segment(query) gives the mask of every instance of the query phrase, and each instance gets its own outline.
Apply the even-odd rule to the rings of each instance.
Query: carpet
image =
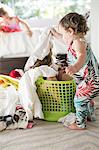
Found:
[[[41,120],[36,120],[36,124],[32,129],[18,130],[6,130],[0,133],[0,150],[99,150],[99,107],[97,107],[96,112],[96,116],[97,120],[94,122],[87,122],[87,130],[79,131],[70,130],[62,125],[61,123],[53,122],[49,122]]]

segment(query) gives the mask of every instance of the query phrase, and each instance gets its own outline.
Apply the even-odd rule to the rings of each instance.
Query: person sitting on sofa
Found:
[[[27,30],[27,34],[31,37],[32,36],[32,32],[30,28],[26,22],[16,16],[10,17],[9,13],[2,7],[0,9],[0,16],[2,19],[1,23],[0,24],[0,30],[7,32],[10,32],[21,31],[20,23],[24,25]]]

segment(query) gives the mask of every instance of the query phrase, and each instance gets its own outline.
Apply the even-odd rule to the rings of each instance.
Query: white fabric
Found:
[[[28,34],[22,31],[18,32],[8,33],[0,32],[0,57],[3,57],[9,55],[9,56],[15,54],[13,55],[18,54],[26,53],[31,55],[33,51],[35,44],[34,46],[33,39],[35,37],[30,37],[27,35]]]
[[[69,126],[74,123],[75,123],[76,119],[76,117],[75,113],[70,112],[70,113],[65,116],[61,118],[59,118],[58,122],[64,123],[63,124],[63,125],[68,127]]]
[[[42,65],[44,66],[37,67],[26,72],[25,73],[22,77],[19,82],[19,90],[18,90],[20,102],[21,104],[24,108],[26,112],[28,117],[30,118],[28,119],[32,119],[33,115],[35,117],[44,118],[41,105],[40,101],[36,92],[36,87],[35,82],[40,76],[49,77],[56,76],[57,72],[52,68],[47,66],[48,65]]]
[[[55,38],[54,36],[51,41],[52,45],[52,54],[56,56],[58,54],[66,54],[67,53],[67,49],[66,44],[61,41],[60,40]]]
[[[52,37],[50,33],[50,29],[48,28],[46,28],[42,33],[39,38],[39,40],[37,46],[36,45],[35,49],[32,54],[27,61],[24,69],[27,70],[32,66],[33,66],[37,59],[42,60],[43,60],[44,57],[47,56],[50,51],[51,45],[50,46],[50,41],[51,37]]]
[[[45,56],[47,56],[51,49],[52,51],[52,59],[54,59],[54,57],[58,54],[65,54],[67,53],[67,49],[65,44],[54,37],[50,34],[50,28],[45,28],[42,32],[40,36],[39,37],[38,43],[36,47],[35,48],[35,49],[32,54],[29,58],[27,62],[26,63],[24,70],[28,70],[31,66],[33,66],[37,59],[42,60],[43,60]]]
[[[17,92],[14,86],[9,86],[5,88],[1,87],[0,88],[0,116],[13,115],[15,111],[16,105],[16,104],[18,101],[18,97]]]

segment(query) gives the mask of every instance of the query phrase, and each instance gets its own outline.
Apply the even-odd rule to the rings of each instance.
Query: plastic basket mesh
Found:
[[[44,114],[44,119],[50,121],[56,121],[61,117],[62,117],[70,112],[74,112],[75,111],[74,106],[74,98],[76,87],[74,80],[66,81],[52,81],[44,80],[43,78],[39,78],[36,83],[37,88],[37,92],[42,105],[42,107]]]

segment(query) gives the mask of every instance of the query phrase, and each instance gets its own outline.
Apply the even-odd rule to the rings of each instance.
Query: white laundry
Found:
[[[40,35],[39,40],[37,46],[36,45],[35,49],[32,54],[29,58],[25,65],[25,66],[24,70],[28,70],[31,66],[33,66],[37,59],[42,60],[43,60],[43,58],[49,54],[51,46],[50,43],[51,36],[50,29],[48,28],[43,31],[45,32],[42,32],[41,37]]]
[[[18,101],[18,97],[17,92],[14,86],[12,85],[7,87],[6,88],[0,87],[0,116],[13,115],[15,111],[16,105]]]
[[[61,41],[60,41],[54,37],[52,36],[50,32],[51,28],[45,28],[45,29],[41,34],[39,37],[38,43],[35,47],[35,51],[34,49],[33,52],[31,56],[29,58],[25,65],[24,71],[25,70],[27,70],[33,66],[37,60],[37,59],[42,60],[49,54],[50,50],[52,51],[52,59],[58,54],[65,54],[67,53],[67,49],[65,44]]]
[[[70,113],[63,117],[58,120],[58,122],[62,123],[63,125],[68,127],[70,125],[76,121],[76,118],[75,113],[70,112]]]
[[[29,71],[25,72],[25,73],[22,77],[19,82],[19,90],[18,90],[20,102],[23,107],[24,108],[26,112],[28,117],[29,117],[29,120],[34,117],[38,117],[43,119],[44,117],[43,115],[41,103],[36,92],[36,88],[35,81],[41,76],[47,77],[51,77],[56,76],[57,72],[52,68],[47,66],[48,65],[42,65],[42,66],[34,68],[35,69],[30,69]]]

